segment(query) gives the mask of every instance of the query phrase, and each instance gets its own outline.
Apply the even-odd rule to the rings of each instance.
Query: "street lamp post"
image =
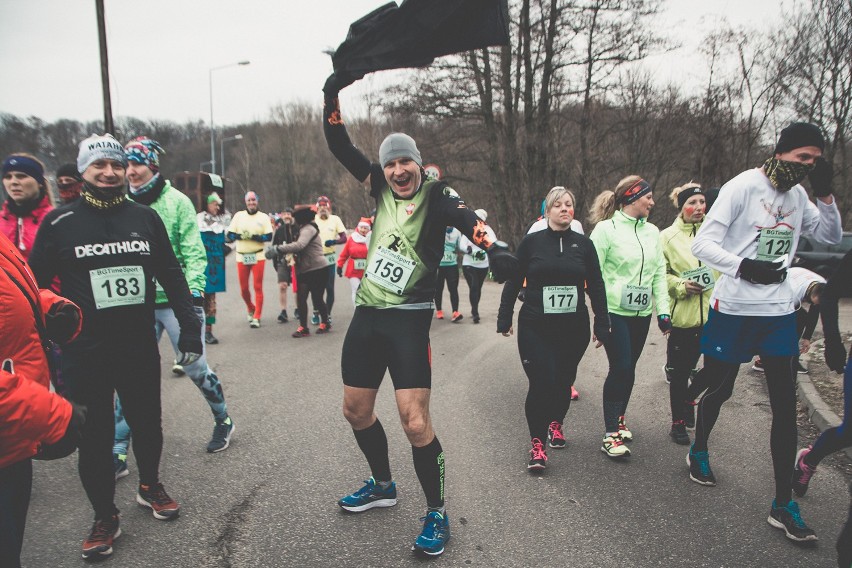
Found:
[[[210,120],[211,168],[211,173],[216,173],[215,139],[215,132],[213,114],[213,73],[214,71],[231,67],[249,65],[250,61],[246,60],[239,62],[211,68],[209,70],[209,87],[210,109]]]
[[[220,148],[221,170],[221,174],[223,178],[225,175],[225,161],[224,146],[226,142],[234,141],[243,139],[243,134],[236,134],[236,135],[229,137],[222,138],[220,141]]]

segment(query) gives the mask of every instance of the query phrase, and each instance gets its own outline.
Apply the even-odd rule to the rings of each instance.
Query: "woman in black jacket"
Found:
[[[542,471],[548,458],[542,442],[546,439],[549,447],[559,449],[565,446],[563,423],[570,405],[571,389],[576,377],[577,368],[590,340],[589,316],[585,300],[586,287],[595,313],[594,335],[598,347],[609,338],[609,325],[605,288],[596,251],[590,239],[569,229],[574,216],[574,195],[569,189],[558,186],[550,190],[545,201],[545,214],[548,220],[548,229],[525,236],[517,250],[519,269],[505,284],[499,309],[497,331],[507,337],[513,334],[512,319],[515,300],[526,280],[524,303],[518,318],[518,346],[522,363],[529,382],[525,411],[532,443],[528,471]]]

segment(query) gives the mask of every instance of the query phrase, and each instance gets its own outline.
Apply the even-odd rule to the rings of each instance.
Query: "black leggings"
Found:
[[[435,304],[437,310],[442,310],[442,296],[444,288],[444,280],[446,280],[447,287],[449,291],[452,309],[453,313],[459,310],[459,296],[458,292],[459,278],[459,273],[457,264],[450,266],[439,266],[437,273],[435,293]]]
[[[28,458],[0,469],[0,568],[20,568],[20,554],[22,547],[27,514],[32,488],[32,460]]]
[[[326,280],[324,284],[324,289],[326,293],[325,302],[325,306],[327,314],[331,314],[332,309],[335,299],[335,289],[336,263],[328,266],[326,275]],[[320,311],[320,308],[315,300],[312,299],[314,310]]]
[[[322,323],[328,323],[328,313],[326,305],[323,299],[323,293],[326,289],[328,275],[326,267],[313,270],[297,274],[297,305],[299,312],[299,318],[301,327],[306,328],[308,319],[307,299],[309,294],[311,295],[313,306],[315,310],[319,312]],[[333,293],[329,297],[333,302]]]
[[[807,456],[806,461],[808,465],[817,466],[823,458],[839,450],[852,446],[852,429],[849,422],[852,417],[852,358],[846,364],[844,376],[844,415],[842,423],[838,426],[827,429],[819,436],[813,445],[813,449]]]
[[[488,273],[488,268],[478,268],[470,266],[463,266],[462,270],[469,289],[469,298],[471,306],[471,314],[475,317],[479,316],[478,306],[481,296],[481,292],[484,281]]]
[[[605,347],[609,364],[609,371],[604,384],[603,397],[605,432],[616,432],[618,428],[618,419],[625,414],[635,382],[635,371],[638,360],[641,355],[649,329],[651,317],[621,316],[610,312],[611,328],[611,336]]]
[[[114,391],[120,396],[125,417],[134,435],[132,445],[139,473],[140,483],[148,485],[159,482],[159,467],[163,442],[160,393],[161,385],[159,352],[154,335],[153,319],[145,323],[148,330],[143,337],[131,338],[123,331],[118,340],[104,340],[78,339],[63,349],[62,370],[71,387],[73,401],[89,407],[79,446],[78,470],[83,486],[94,509],[96,519],[105,519],[119,512],[114,503],[115,478],[112,456],[114,440]]]
[[[522,312],[518,322],[518,347],[523,367],[529,381],[529,387],[525,404],[525,412],[531,438],[545,439],[551,422],[563,422],[569,408],[571,399],[571,387],[575,382],[578,365],[590,342],[589,318],[587,313],[565,316],[540,316],[533,318],[525,318]]]
[[[770,444],[776,487],[776,501],[779,505],[787,503],[791,496],[791,475],[794,465],[797,443],[795,364],[796,358],[787,356],[773,356],[769,357],[761,355],[764,367],[772,414]],[[695,451],[707,451],[708,438],[718,418],[722,404],[732,396],[735,381],[739,368],[739,364],[724,362],[705,353],[703,373],[708,385],[707,391],[698,403],[694,448]]]
[[[667,346],[667,366],[670,370],[670,404],[672,421],[686,420],[688,393],[688,384],[689,378],[700,356],[700,347],[701,327],[689,328],[680,328],[674,327],[669,335]]]

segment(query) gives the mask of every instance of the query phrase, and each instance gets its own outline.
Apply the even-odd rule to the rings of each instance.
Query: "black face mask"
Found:
[[[99,187],[84,181],[82,191],[82,195],[86,202],[98,209],[108,209],[124,202],[126,198],[125,194],[126,186],[123,184],[117,186],[107,187]]]
[[[798,162],[785,161],[772,157],[764,161],[763,168],[765,173],[774,187],[779,191],[785,192],[790,190],[794,186],[802,181],[814,168],[813,164],[805,164]]]

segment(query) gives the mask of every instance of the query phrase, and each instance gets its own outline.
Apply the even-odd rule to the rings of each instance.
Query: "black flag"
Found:
[[[399,7],[392,1],[351,24],[347,37],[332,56],[334,71],[358,76],[380,70],[427,66],[437,57],[470,50],[509,43],[508,0],[404,0]]]

